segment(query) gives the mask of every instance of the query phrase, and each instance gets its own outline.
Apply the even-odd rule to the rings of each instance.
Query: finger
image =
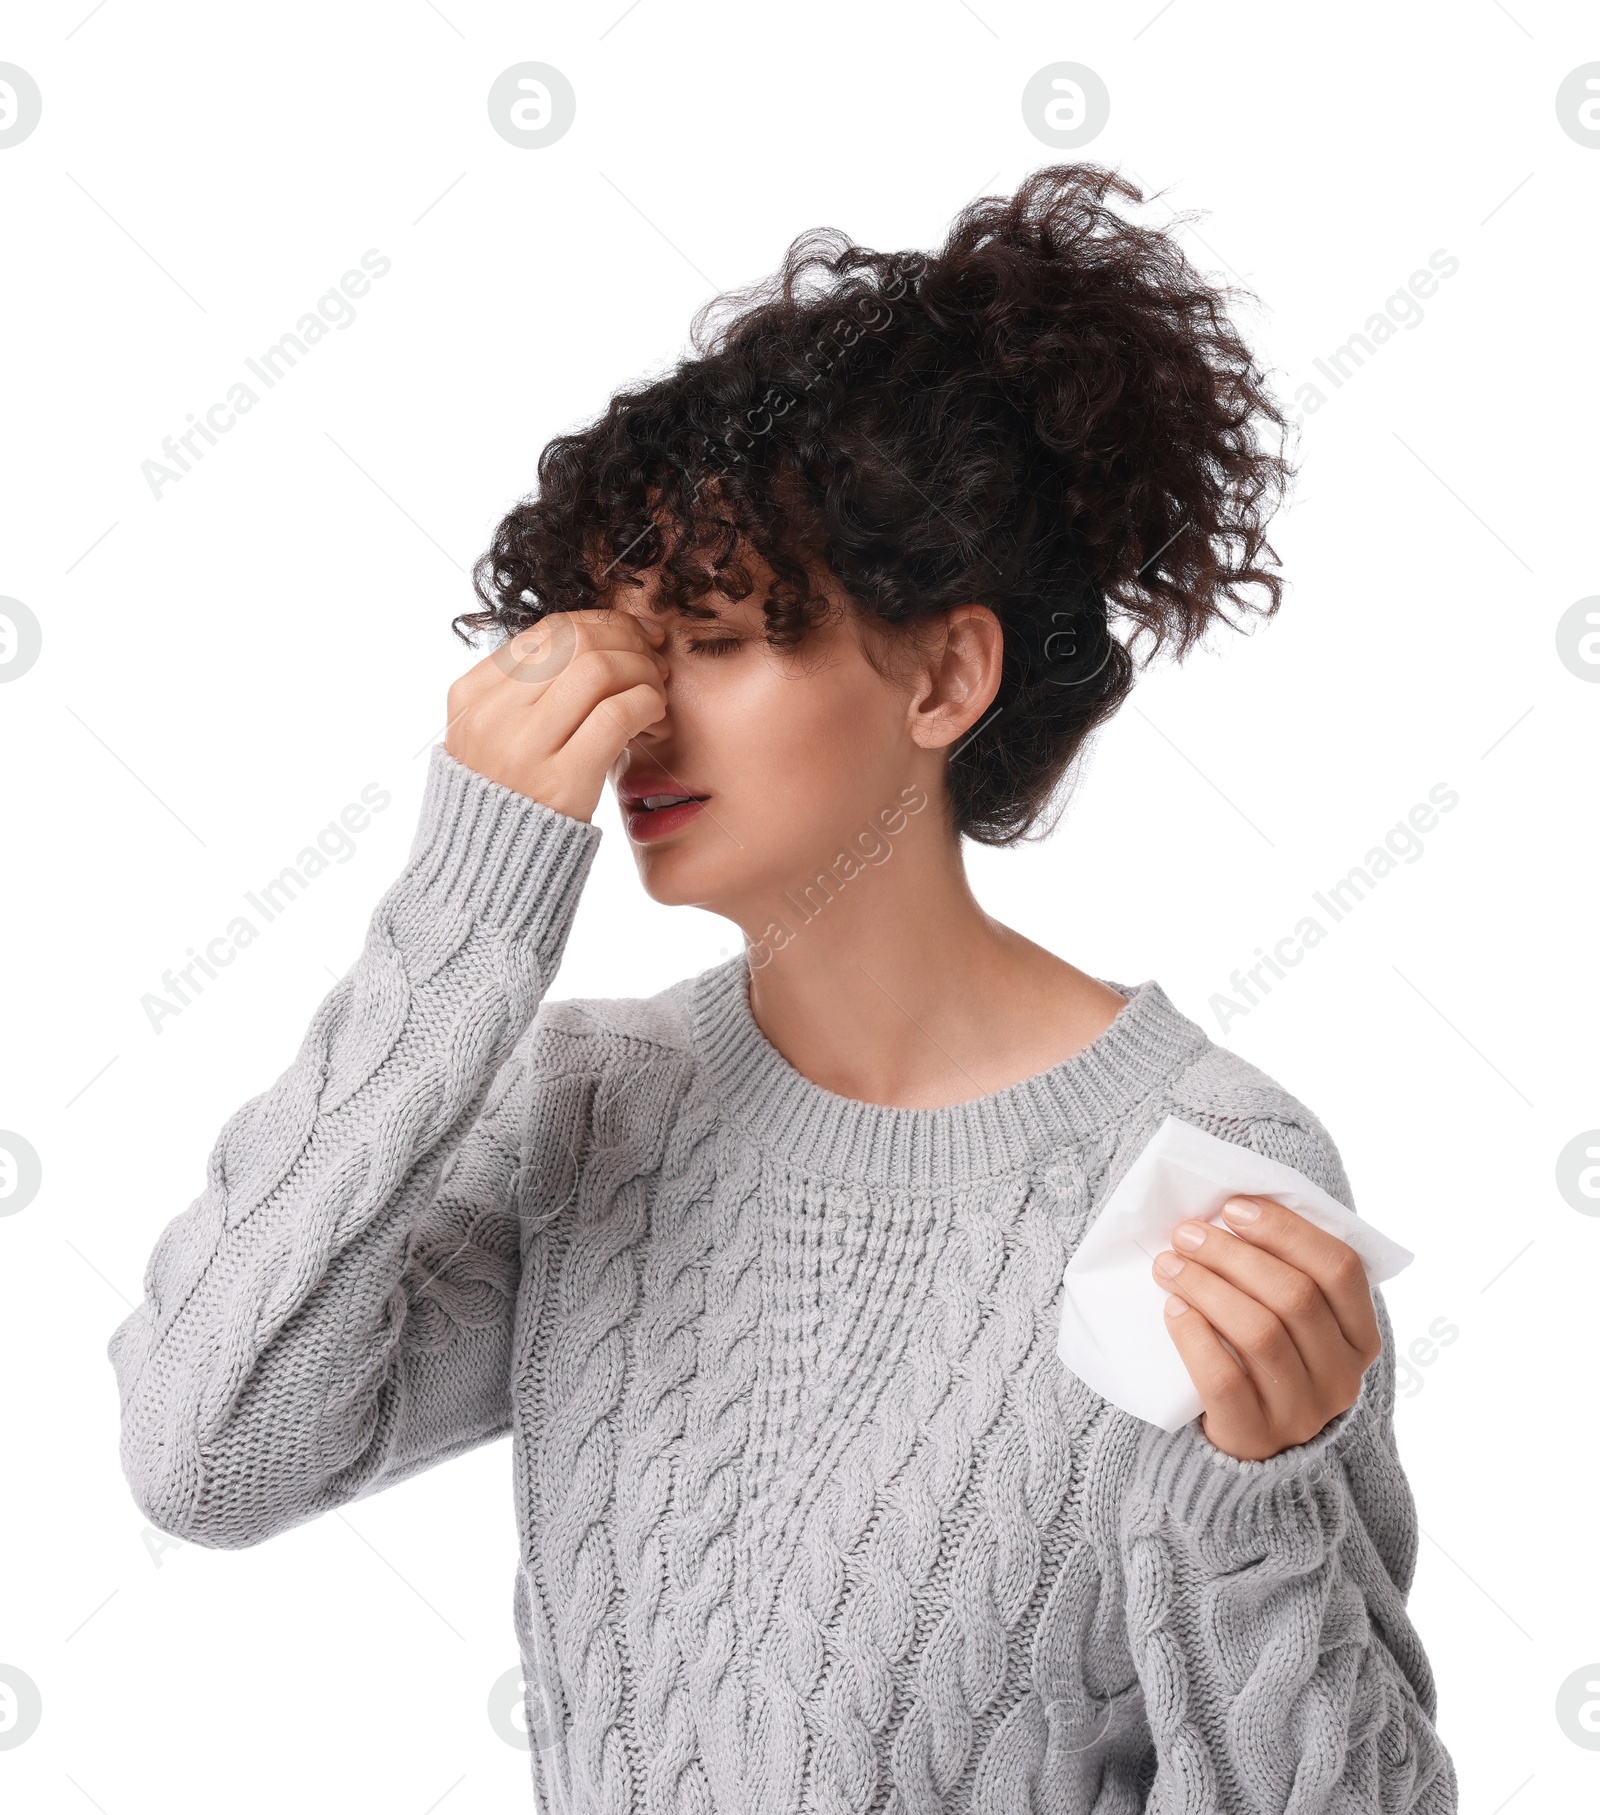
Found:
[[[642,724],[638,722],[639,700],[624,709],[623,718],[635,727],[628,736],[660,717],[666,706],[661,669],[649,656],[629,649],[607,648],[582,649],[547,686],[535,690],[512,684],[482,700],[477,707],[478,721],[485,726],[496,726],[501,736],[526,740],[522,746],[531,756],[544,758],[564,749],[593,713],[605,703],[642,686],[650,691],[655,705]],[[582,748],[593,750],[596,746],[587,742]]]
[[[1257,1446],[1269,1431],[1269,1419],[1254,1381],[1221,1340],[1203,1313],[1191,1307],[1181,1295],[1171,1294],[1166,1303],[1166,1326],[1206,1410],[1203,1428],[1209,1440],[1237,1451],[1247,1446]]]
[[[563,619],[582,636],[587,646],[635,648],[642,653],[659,646],[667,635],[666,619],[654,610],[634,611],[622,606],[608,606],[546,613],[541,622]]]
[[[540,717],[560,746],[565,746],[598,708],[614,707],[620,697],[639,686],[650,689],[656,700],[655,718],[666,707],[661,664],[649,653],[624,648],[598,647],[582,651],[545,692]]]
[[[592,646],[612,646],[633,648],[643,653],[659,649],[667,635],[666,619],[654,610],[632,611],[621,605],[581,609],[563,614],[572,620],[592,641]]]
[[[1297,1408],[1316,1396],[1311,1376],[1287,1327],[1271,1310],[1237,1286],[1199,1262],[1170,1252],[1158,1257],[1153,1277],[1202,1313],[1215,1332],[1226,1338],[1238,1353],[1265,1410],[1272,1421],[1293,1422]],[[1180,1262],[1177,1272],[1167,1273],[1161,1263]]]
[[[454,685],[466,700],[473,700],[496,690],[505,679],[514,678],[519,669],[531,669],[551,652],[564,647],[569,657],[578,641],[578,627],[565,620],[570,614],[552,614],[544,616],[516,632],[468,669]]]
[[[514,635],[490,654],[483,666],[486,685],[493,687],[497,678],[527,687],[554,680],[570,663],[580,649],[593,646],[597,637],[570,613],[551,613]]]
[[[1212,1224],[1190,1221],[1178,1225],[1172,1233],[1172,1247],[1187,1259],[1198,1262],[1271,1311],[1287,1329],[1311,1378],[1346,1370],[1356,1353],[1317,1281],[1304,1271]]]
[[[1250,1248],[1269,1252],[1317,1282],[1348,1344],[1370,1360],[1382,1346],[1369,1281],[1360,1256],[1347,1244],[1280,1203],[1265,1197],[1237,1196],[1222,1207],[1230,1229]],[[1260,1213],[1252,1219],[1240,1214],[1240,1207],[1254,1207]]]
[[[600,700],[568,740],[566,750],[585,765],[609,770],[628,743],[643,730],[663,717],[666,707],[664,694],[651,683],[643,683]]]
[[[499,690],[507,682],[542,692],[543,685],[560,677],[581,652],[598,649],[630,650],[663,666],[665,660],[635,615],[610,608],[546,613],[502,643],[471,668],[457,683],[465,703],[471,703]]]

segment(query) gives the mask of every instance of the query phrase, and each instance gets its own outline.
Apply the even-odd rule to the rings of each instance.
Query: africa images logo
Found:
[[[360,269],[351,268],[317,300],[314,308],[302,314],[295,326],[255,357],[247,356],[242,362],[264,391],[273,389],[331,330],[349,328],[359,316],[354,302],[367,296],[373,281],[388,275],[393,262],[374,247],[361,254]],[[164,488],[179,482],[204,457],[205,447],[215,447],[260,400],[260,394],[246,379],[238,380],[200,416],[190,411],[187,428],[165,438],[161,446],[162,459],[146,458],[140,468],[155,500],[160,503]]]
[[[1228,992],[1214,991],[1208,1004],[1224,1033],[1232,1020],[1247,1014],[1272,990],[1271,978],[1281,980],[1317,945],[1400,865],[1418,862],[1427,850],[1421,835],[1434,831],[1441,817],[1459,805],[1460,795],[1443,781],[1430,788],[1426,802],[1418,802],[1367,853],[1361,864],[1353,865],[1344,876],[1311,893],[1321,915],[1308,912],[1270,948],[1255,947],[1256,964],[1233,971]]]

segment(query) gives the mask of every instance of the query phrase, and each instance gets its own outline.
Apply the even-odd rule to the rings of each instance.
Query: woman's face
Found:
[[[635,737],[609,771],[646,892],[663,904],[703,906],[738,923],[752,940],[781,912],[779,897],[853,849],[859,863],[884,841],[882,813],[904,812],[912,802],[942,807],[945,747],[956,731],[944,728],[928,679],[936,678],[939,660],[897,686],[873,668],[863,649],[864,631],[853,609],[832,612],[797,651],[778,650],[767,642],[759,584],[748,600],[736,604],[712,592],[695,603],[716,609],[715,620],[656,614],[645,603],[646,589],[622,591],[613,602],[633,614],[667,661],[665,717]],[[634,804],[633,796],[689,793],[704,798],[698,806],[652,810]],[[911,808],[932,829],[940,814]]]

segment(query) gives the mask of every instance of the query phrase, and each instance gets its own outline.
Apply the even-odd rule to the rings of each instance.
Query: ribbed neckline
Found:
[[[984,1096],[937,1108],[902,1108],[868,1103],[836,1094],[801,1075],[765,1037],[749,1005],[747,956],[743,951],[695,977],[692,1032],[727,1118],[799,1171],[865,1183],[921,1189],[1010,1172],[1113,1125],[1211,1044],[1203,1030],[1177,1010],[1157,983],[1107,985],[1130,999],[1111,1024],[1088,1046],[1055,1066]]]

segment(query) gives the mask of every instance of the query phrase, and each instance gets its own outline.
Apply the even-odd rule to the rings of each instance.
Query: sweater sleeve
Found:
[[[481,777],[435,748],[419,823],[406,868],[376,907],[359,960],[319,1007],[290,1068],[226,1122],[210,1157],[204,1192],[162,1230],[146,1267],[143,1299],[107,1342],[121,1397],[121,1463],[136,1502],[156,1527],[212,1548],[247,1547],[499,1435],[510,1427],[509,1361],[520,1260],[515,1133],[496,1127],[527,1043],[518,1045],[553,977],[602,831]]]
[[[1436,1692],[1428,1659],[1405,1609],[1417,1553],[1418,1523],[1413,1497],[1399,1459],[1393,1423],[1395,1368],[1393,1331],[1381,1290],[1372,1288],[1383,1348],[1364,1375],[1357,1400],[1311,1439],[1262,1461],[1239,1461],[1209,1442],[1198,1418],[1170,1433],[1141,1421],[1119,1531],[1129,1643],[1141,1684],[1156,1759],[1147,1815],[1456,1815],[1456,1770],[1435,1728]],[[1309,1116],[1304,1124],[1265,1120],[1216,1130],[1300,1170],[1353,1208],[1344,1169],[1326,1132]]]

